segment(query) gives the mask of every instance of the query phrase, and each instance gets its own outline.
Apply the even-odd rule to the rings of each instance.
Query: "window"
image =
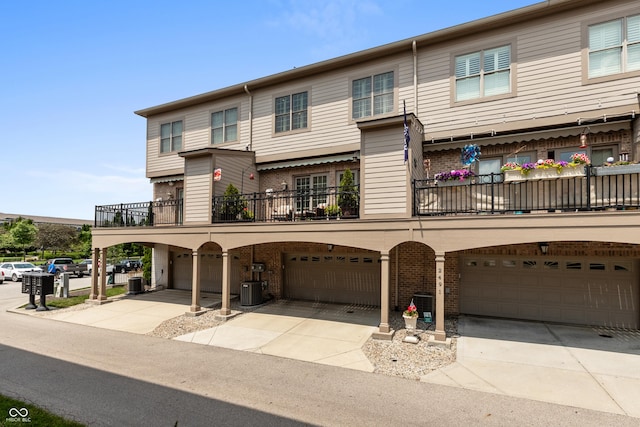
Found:
[[[609,146],[610,147],[600,147],[591,149],[591,154],[590,158],[592,166],[601,166],[605,164],[609,158],[613,158],[615,162],[618,158],[617,147],[613,147]]]
[[[501,182],[501,159],[480,159],[478,166],[478,175],[482,175],[478,180],[483,183]],[[490,175],[491,173],[495,174],[492,178]]]
[[[296,212],[301,213],[307,212],[317,208],[321,204],[327,205],[327,175],[315,175],[310,176],[296,177],[295,181],[296,203]]]
[[[275,100],[275,133],[287,132],[293,130],[306,129],[308,126],[308,92],[302,92],[296,94],[278,97]]]
[[[182,121],[174,121],[174,122],[162,124],[161,127],[161,138],[160,151],[161,153],[168,152],[177,151],[182,149],[182,139],[183,125]]]
[[[232,141],[236,141],[238,137],[238,128],[237,124],[238,116],[238,108],[231,108],[225,110],[212,113],[211,118],[211,123],[212,133],[211,144],[217,144]]]
[[[509,45],[463,55],[455,57],[455,101],[461,101],[509,93],[511,89],[511,47]]]
[[[582,149],[571,149],[567,150],[558,150],[555,154],[555,160],[558,161],[562,161],[571,162],[571,156],[574,154],[583,154],[588,156],[588,154],[586,150]]]
[[[394,111],[394,73],[391,71],[384,73],[375,75],[355,80],[352,83],[352,118],[355,119],[389,113]]]
[[[589,26],[588,31],[589,54],[588,77],[593,78],[633,71],[640,70],[640,14],[630,17],[622,18]]]

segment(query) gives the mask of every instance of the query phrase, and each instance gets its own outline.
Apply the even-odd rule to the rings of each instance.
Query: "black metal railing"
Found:
[[[174,225],[182,225],[182,219],[183,203],[182,199],[173,199],[169,200],[111,205],[96,206],[95,211],[95,227],[128,227],[151,226]]]
[[[616,173],[614,168],[597,168],[586,166],[584,176],[563,177],[559,175],[546,179],[525,179],[508,182],[503,174],[480,175],[469,181],[443,183],[432,179],[413,181],[414,193],[414,216],[472,214],[489,214],[545,212],[589,211],[611,209],[622,210],[640,208],[640,172]]]
[[[267,222],[340,219],[355,219],[359,217],[360,196],[358,187],[348,191],[340,187],[324,187],[315,189],[301,190],[273,191],[212,197],[212,223],[251,222]],[[183,225],[183,200],[162,201],[96,206],[95,211],[95,227],[124,227],[169,226]]]
[[[213,197],[212,204],[212,223],[229,222],[273,222],[286,221],[338,219],[336,218],[351,219],[358,218],[360,201],[359,189],[355,187],[352,191],[346,191],[339,187],[323,187],[314,189],[302,190],[269,191],[262,193],[258,193],[218,196]]]

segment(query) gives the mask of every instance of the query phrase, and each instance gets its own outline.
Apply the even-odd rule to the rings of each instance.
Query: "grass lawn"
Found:
[[[61,417],[51,413],[32,404],[24,402],[0,395],[0,426],[17,426],[26,425],[36,427],[80,427],[84,425]]]
[[[90,297],[88,291],[86,294],[71,296],[68,298],[57,298],[47,299],[47,306],[60,308],[64,308],[83,303]],[[120,295],[126,292],[126,286],[116,286],[111,288],[107,288],[106,293],[107,297],[111,297],[115,296]]]

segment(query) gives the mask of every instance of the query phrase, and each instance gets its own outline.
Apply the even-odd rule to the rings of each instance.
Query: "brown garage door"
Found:
[[[640,313],[639,307],[638,262],[631,259],[600,258],[596,260],[573,258],[530,257],[522,258],[512,257],[466,256],[461,259],[460,313],[544,321],[638,329]]]
[[[360,254],[304,253],[289,253],[284,255],[285,260],[284,289],[285,298],[317,301],[333,303],[343,303],[374,306],[380,306],[380,271],[379,256],[372,254]]]
[[[201,292],[222,293],[222,255],[218,253],[200,252],[200,260]],[[173,289],[192,290],[192,254],[184,250],[184,252],[172,252],[173,272]],[[240,270],[238,266],[239,260],[238,256],[230,255],[231,259],[231,288],[230,292],[233,294],[239,294],[240,286]]]

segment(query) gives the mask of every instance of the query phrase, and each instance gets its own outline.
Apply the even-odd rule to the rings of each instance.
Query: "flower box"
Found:
[[[560,178],[578,177],[585,176],[585,171],[583,166],[578,166],[576,167],[564,167],[559,174],[558,169],[552,168],[542,169],[542,168],[530,170],[527,174],[522,174],[521,170],[508,170],[504,171],[504,182],[517,182],[529,180],[555,179]]]
[[[437,181],[437,186],[440,187],[446,187],[459,186],[468,185],[472,183],[472,180],[466,179],[465,180],[453,179],[455,180]]]
[[[601,167],[597,167],[593,168],[593,174],[597,176],[617,175],[626,174],[640,173],[640,164],[629,164],[627,165],[605,166]]]

